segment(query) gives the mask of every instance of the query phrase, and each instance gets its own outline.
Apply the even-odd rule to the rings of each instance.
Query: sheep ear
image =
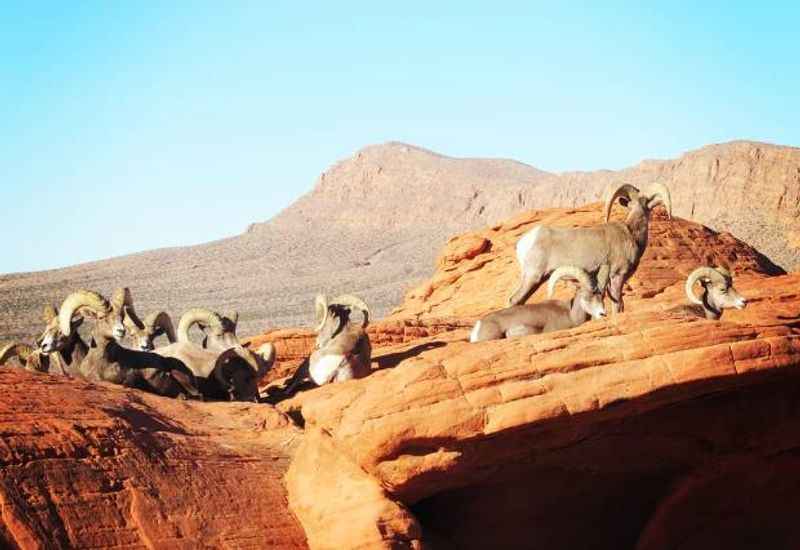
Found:
[[[58,316],[58,312],[56,308],[51,304],[46,304],[43,309],[42,316],[43,321],[47,324],[51,322],[55,318]]]

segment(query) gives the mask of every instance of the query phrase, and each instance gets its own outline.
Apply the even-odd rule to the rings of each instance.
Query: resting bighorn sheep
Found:
[[[603,293],[588,274],[584,270],[571,266],[563,266],[553,272],[548,281],[548,297],[552,298],[557,282],[562,279],[571,279],[579,283],[574,297],[567,300],[555,300],[551,299],[533,304],[516,305],[489,314],[476,323],[470,335],[470,342],[479,342],[487,340],[542,333],[576,327],[591,318],[598,319],[606,316],[603,301]]]
[[[732,277],[729,271],[724,268],[701,267],[694,270],[687,278],[685,286],[685,292],[692,305],[680,305],[668,311],[686,313],[715,320],[720,318],[724,309],[734,308],[739,309],[745,308],[747,301],[733,286]],[[694,287],[699,281],[703,289],[702,295],[699,299],[694,291]]]
[[[319,321],[315,330],[317,334],[315,351],[300,365],[285,389],[285,393],[291,394],[309,377],[318,386],[332,381],[337,382],[366,377],[370,373],[371,347],[369,338],[365,330],[369,321],[369,308],[360,298],[350,295],[342,295],[328,302],[324,295],[317,295],[315,302],[316,316]],[[352,322],[350,317],[354,309],[361,312],[362,320],[361,324]]]
[[[608,189],[605,202],[605,223],[589,227],[556,227],[537,225],[523,235],[519,240],[516,247],[517,258],[521,269],[521,283],[509,299],[509,305],[517,305],[525,302],[537,289],[548,275],[559,266],[573,265],[595,276],[600,289],[607,290],[617,312],[623,312],[623,285],[635,271],[647,245],[649,217],[652,209],[660,203],[666,207],[667,213],[671,217],[671,200],[668,188],[664,184],[653,183],[641,190],[629,184],[622,184]],[[611,208],[617,199],[630,209],[625,222],[609,222]]]
[[[203,395],[210,399],[218,399],[234,401],[258,401],[259,396],[258,383],[260,379],[254,369],[253,358],[260,370],[269,369],[275,360],[275,347],[269,343],[265,343],[254,351],[239,346],[227,349],[218,355],[211,372],[207,378],[198,377]]]
[[[180,361],[172,358],[165,358],[153,353],[127,349],[116,342],[125,336],[124,320],[126,316],[139,327],[143,326],[133,310],[129,289],[121,289],[115,293],[111,303],[96,292],[83,290],[72,293],[63,301],[58,317],[60,333],[66,336],[71,336],[73,328],[72,316],[77,315],[93,318],[95,322],[89,351],[79,367],[80,374],[88,380],[109,382],[151,391],[160,395],[201,398],[193,373]]]
[[[158,355],[177,358],[190,368],[199,382],[201,392],[206,398],[250,401],[258,399],[258,383],[266,374],[275,361],[275,347],[271,344],[264,344],[254,351],[243,347],[235,333],[237,314],[225,317],[205,308],[193,308],[185,313],[179,322],[178,341],[167,346],[154,350]],[[202,345],[189,341],[188,331],[193,324],[197,324],[203,329],[208,330]]]
[[[42,356],[40,352],[29,345],[18,342],[15,342],[0,346],[0,366],[2,366],[11,359],[16,358],[20,365],[28,370],[45,371],[48,369],[42,365]]]
[[[42,317],[46,324],[44,331],[37,340],[37,349],[22,343],[15,343],[7,345],[0,350],[0,366],[12,358],[16,358],[25,369],[71,376],[79,376],[78,366],[86,355],[88,347],[78,335],[77,330],[83,320],[79,317],[72,320],[73,332],[69,337],[61,335],[58,326],[58,311],[51,305],[45,305]]]
[[[170,316],[164,311],[149,314],[144,320],[141,328],[127,316],[125,322],[126,329],[134,341],[137,348],[141,351],[151,351],[155,349],[154,339],[164,335],[170,344],[176,342],[176,338],[175,331]]]
[[[194,308],[187,311],[181,316],[178,327],[177,342],[190,342],[189,332],[192,326],[197,324],[204,333],[202,344],[203,348],[223,350],[239,345],[239,341],[236,335],[236,331],[238,320],[238,311],[226,316],[222,315],[204,308]]]
[[[48,304],[44,308],[42,317],[46,324],[44,331],[37,340],[39,347],[37,351],[38,363],[36,370],[75,377],[80,376],[79,367],[88,352],[88,347],[79,335],[77,331],[83,321],[82,317],[77,316],[71,320],[71,331],[69,335],[62,334],[59,328],[59,321],[58,310],[53,306]]]

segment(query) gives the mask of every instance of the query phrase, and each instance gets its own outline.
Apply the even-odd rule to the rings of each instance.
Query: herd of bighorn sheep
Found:
[[[109,300],[94,291],[80,290],[68,295],[58,309],[46,304],[43,312],[44,330],[36,340],[36,347],[17,342],[0,347],[0,366],[12,358],[30,370],[138,388],[164,396],[190,399],[259,401],[259,385],[275,361],[277,351],[271,343],[252,349],[240,343],[236,333],[238,314],[223,315],[204,308],[191,308],[179,318],[177,333],[169,315],[161,310],[140,319],[135,310],[129,288],[118,288]],[[588,227],[567,228],[536,225],[517,241],[516,254],[521,272],[519,287],[508,299],[509,307],[490,313],[476,322],[469,336],[469,342],[524,336],[575,327],[589,320],[605,317],[604,295],[608,294],[616,312],[624,311],[623,286],[636,270],[647,245],[650,213],[658,205],[664,206],[670,218],[672,206],[669,190],[662,184],[653,184],[640,189],[627,183],[610,188],[605,195],[604,223]],[[318,385],[366,377],[371,371],[371,344],[366,330],[370,314],[368,306],[358,297],[344,294],[330,300],[319,294],[314,301],[317,319],[315,349],[280,391],[289,397],[308,381]],[[731,273],[722,267],[703,267],[696,268],[686,279],[685,291],[690,303],[675,307],[670,311],[717,320],[727,308],[745,308],[746,300],[733,288]],[[564,300],[551,299],[558,281],[575,282],[576,286],[574,297]],[[548,276],[548,300],[532,304],[524,304]],[[616,201],[629,209],[625,222],[609,222],[611,210]],[[190,339],[191,328],[198,326],[203,338],[198,344]],[[94,324],[85,336],[78,334],[86,320]],[[157,348],[155,340],[163,336],[167,344]],[[703,287],[701,296],[694,292],[698,282]]]
[[[516,251],[521,273],[519,287],[509,298],[509,307],[489,314],[476,323],[470,336],[471,342],[545,332],[579,326],[591,317],[596,319],[605,315],[603,296],[608,293],[616,312],[624,311],[623,287],[636,270],[647,245],[650,213],[658,205],[664,206],[670,219],[672,214],[672,202],[668,188],[658,182],[640,189],[627,183],[606,189],[604,200],[604,222],[593,226],[568,228],[537,225],[525,233],[517,242]],[[685,288],[690,304],[678,306],[670,311],[719,320],[724,308],[745,308],[746,300],[733,288],[731,274],[723,267],[699,267],[688,276]],[[552,296],[556,282],[562,278],[570,278],[578,282],[578,290],[571,300],[548,300],[534,304],[521,305],[533,294],[549,275],[548,295]],[[612,208],[617,201],[629,210],[624,222],[609,222]],[[697,297],[693,288],[699,282],[703,288],[702,298]]]

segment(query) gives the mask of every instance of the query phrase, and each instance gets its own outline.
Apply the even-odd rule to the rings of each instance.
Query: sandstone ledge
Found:
[[[626,294],[627,313],[567,331],[474,345],[465,342],[473,318],[501,306],[517,281],[512,244],[532,223],[595,224],[598,207],[528,213],[504,225],[451,239],[432,280],[411,292],[393,316],[369,327],[374,347],[373,375],[365,379],[306,391],[277,405],[180,402],[102,384],[90,384],[13,369],[0,370],[5,390],[0,397],[0,543],[11,548],[124,547],[311,548],[672,548],[745,547],[790,548],[800,536],[794,513],[800,503],[800,274],[779,275],[756,251],[736,239],[681,220],[654,220],[651,244]],[[668,311],[683,300],[683,277],[700,263],[728,263],[736,272],[736,286],[751,302],[746,310],[727,312],[720,322],[689,318]],[[275,341],[280,362],[270,380],[286,376],[311,350],[314,335],[305,329],[287,329],[251,338],[250,344]]]

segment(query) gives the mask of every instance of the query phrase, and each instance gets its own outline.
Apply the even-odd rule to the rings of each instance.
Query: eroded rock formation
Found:
[[[192,403],[173,400],[105,384],[96,385],[16,368],[0,368],[0,434],[0,545],[4,548],[188,548],[306,548],[304,532],[288,508],[283,476],[302,434],[285,416],[270,407],[251,404]]]
[[[561,332],[471,345],[466,340],[471,319],[503,304],[517,281],[512,248],[517,237],[534,223],[596,224],[600,208],[592,207],[529,213],[493,228],[456,237],[446,246],[431,280],[410,292],[393,316],[369,327],[374,346],[373,374],[368,378],[305,391],[274,406],[180,402],[102,385],[92,385],[11,369],[0,371],[3,445],[0,455],[0,535],[8,546],[128,546],[322,548],[712,548],[792,548],[800,535],[795,516],[800,494],[800,274],[782,275],[756,251],[727,234],[719,234],[687,221],[654,219],[649,248],[626,294],[626,313]],[[728,264],[736,274],[736,287],[750,300],[746,311],[727,311],[720,322],[691,318],[668,310],[684,301],[683,281],[690,270],[702,263]],[[251,339],[277,343],[280,363],[272,378],[284,377],[312,348],[312,333],[288,328]]]

